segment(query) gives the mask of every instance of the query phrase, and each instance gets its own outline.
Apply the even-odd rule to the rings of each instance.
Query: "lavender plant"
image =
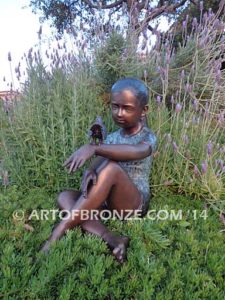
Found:
[[[62,185],[67,185],[69,180],[78,185],[79,176],[71,177],[67,177],[67,173],[61,166],[66,157],[77,147],[87,141],[87,137],[85,133],[97,115],[101,115],[104,108],[101,104],[98,95],[98,90],[92,86],[90,72],[90,66],[84,58],[79,58],[70,53],[62,57],[57,54],[57,49],[55,49],[55,53],[52,57],[52,64],[49,69],[44,67],[43,59],[40,53],[29,51],[27,58],[28,70],[28,79],[24,87],[22,99],[16,104],[11,112],[12,122],[8,120],[8,124],[1,131],[1,143],[3,152],[3,158],[10,172],[11,181],[24,187],[37,186],[44,186],[48,189],[58,189]],[[1,115],[1,119],[7,121],[8,116],[2,111]]]
[[[169,188],[175,192],[187,194],[207,200],[219,210],[224,210],[225,188],[225,170],[224,166],[225,158],[224,147],[225,143],[224,134],[225,124],[224,120],[225,112],[225,74],[221,67],[224,60],[224,31],[225,25],[223,21],[216,19],[213,13],[209,12],[203,15],[199,25],[195,19],[191,21],[193,28],[190,36],[186,35],[187,22],[183,22],[183,40],[178,49],[174,49],[173,44],[174,35],[171,31],[163,45],[159,39],[147,58],[150,64],[155,66],[154,72],[149,75],[149,87],[152,93],[152,107],[149,117],[149,122],[158,135],[159,144],[158,151],[155,156],[155,165],[152,178],[155,193],[164,188]]]

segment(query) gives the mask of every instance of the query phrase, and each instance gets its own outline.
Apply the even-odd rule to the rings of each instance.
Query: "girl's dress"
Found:
[[[142,196],[143,202],[140,208],[142,211],[142,217],[147,213],[150,199],[149,179],[151,168],[153,156],[152,154],[155,152],[157,143],[157,139],[155,135],[149,128],[144,126],[139,132],[131,135],[124,135],[122,128],[108,135],[104,143],[107,144],[130,144],[134,145],[140,143],[145,143],[151,145],[152,149],[152,153],[151,155],[143,159],[128,161],[122,161],[118,163],[124,170],[140,192]]]

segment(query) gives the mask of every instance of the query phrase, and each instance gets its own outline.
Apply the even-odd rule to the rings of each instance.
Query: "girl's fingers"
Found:
[[[63,167],[64,167],[68,166],[71,162],[72,158],[72,156],[71,156],[63,163]]]
[[[74,167],[76,163],[76,159],[74,159],[71,164],[70,166],[69,173],[71,173],[74,169]]]
[[[75,172],[77,170],[80,160],[77,159],[73,168],[73,172]]]
[[[82,183],[82,189],[81,187],[82,193],[82,194],[86,199],[87,195],[87,187],[89,183],[90,179],[88,175],[87,177],[85,177]]]
[[[79,163],[77,168],[80,168],[84,165],[85,161],[84,159],[81,159]]]
[[[85,182],[85,183],[82,189],[82,194],[85,199],[87,196],[87,190],[88,182]]]
[[[94,172],[92,179],[93,180],[93,184],[96,185],[97,181],[97,174]]]
[[[83,178],[81,185],[81,188],[82,194],[84,190],[85,192],[85,180]]]

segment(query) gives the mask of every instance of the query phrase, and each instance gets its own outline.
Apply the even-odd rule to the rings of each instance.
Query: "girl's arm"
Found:
[[[143,142],[135,145],[121,144],[102,144],[98,146],[94,145],[95,149],[95,154],[116,161],[125,161],[142,159],[150,155],[151,155],[152,151],[151,145]]]
[[[94,145],[86,144],[77,150],[64,162],[64,166],[68,168],[70,173],[75,171],[84,165],[84,163],[94,155],[102,156],[102,157],[117,161],[125,161],[142,159],[152,154],[152,148],[150,144],[143,142],[135,145],[119,144],[102,144],[98,146]]]

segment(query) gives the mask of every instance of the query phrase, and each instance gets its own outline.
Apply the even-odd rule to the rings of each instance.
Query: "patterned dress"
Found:
[[[128,161],[122,161],[118,163],[121,167],[128,175],[142,195],[144,202],[144,206],[143,204],[142,208],[146,214],[148,208],[150,197],[149,179],[151,168],[153,156],[151,155],[143,159]],[[151,145],[153,153],[156,151],[157,139],[154,133],[147,127],[143,127],[138,133],[130,135],[124,135],[122,128],[108,135],[104,143],[107,144],[127,144],[134,145],[142,142]]]

